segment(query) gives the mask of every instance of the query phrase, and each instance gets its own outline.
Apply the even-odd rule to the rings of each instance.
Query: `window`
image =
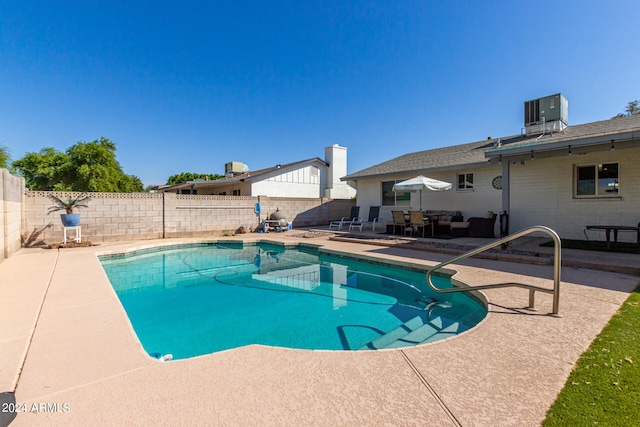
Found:
[[[239,190],[233,190],[232,193],[233,196],[240,196],[241,190],[237,189]]]
[[[474,188],[473,179],[473,173],[466,173],[464,174],[458,174],[458,190],[471,190]]]
[[[397,192],[393,190],[393,186],[397,181],[387,181],[382,183],[382,205],[387,206],[410,206],[411,192]]]
[[[576,166],[576,196],[617,196],[619,192],[619,172],[617,163]]]

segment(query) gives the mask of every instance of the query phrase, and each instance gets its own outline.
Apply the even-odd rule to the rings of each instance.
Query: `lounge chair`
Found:
[[[349,231],[355,228],[359,228],[360,231],[362,231],[365,225],[372,225],[372,231],[375,231],[375,227],[378,220],[379,213],[380,209],[380,206],[370,206],[368,220],[364,222],[361,218],[360,221],[351,222],[350,224]]]
[[[342,217],[340,221],[331,221],[329,227],[330,230],[334,227],[341,231],[343,225],[352,223],[360,219],[358,215],[359,215],[359,211],[360,207],[358,206],[351,206],[350,217]]]

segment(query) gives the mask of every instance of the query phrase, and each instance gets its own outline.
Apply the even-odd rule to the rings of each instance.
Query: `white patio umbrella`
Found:
[[[422,210],[422,190],[426,189],[432,191],[446,191],[452,189],[452,184],[445,182],[422,176],[418,176],[407,180],[394,184],[393,189],[395,191],[420,191],[420,210]]]

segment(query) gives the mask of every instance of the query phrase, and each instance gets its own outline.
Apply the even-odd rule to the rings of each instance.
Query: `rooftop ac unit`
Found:
[[[568,125],[568,100],[561,94],[558,94],[524,102],[524,122],[525,126],[539,124],[544,122],[559,121],[563,122],[566,125]]]
[[[243,172],[243,163],[239,162],[229,162],[225,164],[225,175],[234,174],[232,175],[242,174]]]
[[[568,100],[561,94],[558,94],[524,102],[524,122],[527,135],[539,133],[543,134],[562,131],[568,126]]]

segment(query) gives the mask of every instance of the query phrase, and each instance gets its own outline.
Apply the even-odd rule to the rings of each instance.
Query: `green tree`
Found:
[[[10,158],[9,153],[7,148],[3,146],[0,146],[0,168],[8,168],[9,166],[9,160]]]
[[[185,172],[170,176],[167,181],[166,185],[172,185],[195,180],[215,180],[224,178],[224,175],[214,174],[202,174],[196,173]]]
[[[120,182],[120,188],[119,192],[127,192],[125,193],[134,192],[144,192],[144,187],[143,182],[137,176],[133,175],[129,175],[123,174],[122,179]]]
[[[627,105],[624,113],[620,113],[615,116],[616,117],[621,117],[630,116],[638,114],[640,114],[640,100],[633,100],[635,101],[630,101]]]
[[[102,137],[98,140],[87,142],[79,142],[71,147],[64,153],[59,152],[52,148],[45,148],[37,153],[27,153],[23,158],[13,162],[13,167],[25,178],[27,187],[33,190],[56,191],[105,192],[132,192],[143,191],[143,185],[138,177],[125,174],[115,157],[116,144],[106,138]]]
[[[627,114],[627,115],[631,115],[640,114],[640,100],[635,100],[629,102],[625,110]]]
[[[98,140],[90,142],[79,142],[67,150],[68,160],[64,167],[65,172],[64,177],[68,184],[73,187],[73,191],[128,192],[143,191],[143,186],[139,178],[125,174],[115,157],[116,144],[106,138],[102,137]]]
[[[67,154],[56,151],[54,148],[46,147],[37,152],[33,152],[27,153],[24,157],[13,162],[12,165],[16,172],[25,178],[26,186],[32,190],[55,191],[71,191],[63,181],[63,166],[67,161]]]

